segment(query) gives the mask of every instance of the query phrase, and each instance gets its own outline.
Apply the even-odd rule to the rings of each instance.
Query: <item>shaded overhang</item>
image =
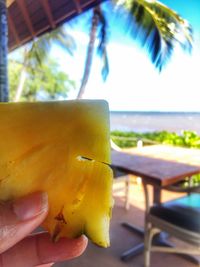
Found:
[[[30,41],[36,37],[41,35],[46,32],[51,31],[65,22],[77,16],[83,12],[99,4],[105,0],[7,0],[8,20],[8,44],[9,52],[17,48]]]

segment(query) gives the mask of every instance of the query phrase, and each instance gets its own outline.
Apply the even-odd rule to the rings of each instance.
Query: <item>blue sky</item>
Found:
[[[109,30],[108,52],[110,71],[107,81],[104,83],[101,77],[101,62],[97,55],[95,55],[91,74],[90,78],[84,98],[101,99],[106,99],[109,103],[111,110],[163,111],[200,111],[200,85],[199,80],[200,58],[200,0],[191,0],[186,3],[184,0],[164,0],[162,2],[172,8],[192,24],[194,31],[194,47],[191,55],[186,54],[180,49],[177,48],[172,59],[160,74],[155,69],[145,51],[138,46],[129,36],[122,31],[121,24],[118,18],[113,18]],[[59,61],[62,67],[76,82],[77,90],[71,91],[68,98],[75,98],[77,95],[83,72],[88,40],[90,11],[71,22],[70,33],[74,36],[77,46],[77,48],[72,58],[57,47],[53,48],[52,53]],[[107,3],[102,6],[107,10]]]

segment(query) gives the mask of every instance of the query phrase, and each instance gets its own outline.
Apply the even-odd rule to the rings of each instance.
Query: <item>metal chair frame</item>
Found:
[[[200,255],[200,234],[177,226],[158,218],[158,217],[150,214],[150,204],[148,186],[147,184],[143,183],[144,190],[145,196],[146,207],[145,220],[145,229],[144,252],[144,267],[150,267],[150,255],[152,251],[171,253],[185,254],[194,255]],[[168,247],[153,245],[152,243],[153,237],[157,234],[161,233],[162,231],[166,232],[171,235],[183,241],[191,244],[195,248],[189,249],[173,247]],[[199,192],[200,186],[191,188],[183,189],[179,187],[174,186],[170,188],[164,188],[165,190],[176,191],[189,193],[194,192]],[[198,266],[200,267],[200,262]]]

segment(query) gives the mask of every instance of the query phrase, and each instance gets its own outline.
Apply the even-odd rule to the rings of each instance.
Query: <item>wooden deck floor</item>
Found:
[[[114,185],[114,189],[113,193],[115,200],[115,206],[113,212],[113,216],[111,222],[111,246],[107,249],[100,248],[96,246],[89,242],[89,245],[85,253],[80,257],[76,259],[69,262],[59,263],[55,264],[56,267],[143,267],[143,254],[131,259],[127,262],[122,262],[120,259],[120,254],[125,250],[138,243],[143,240],[138,236],[129,232],[121,226],[121,222],[125,221],[131,223],[133,223],[138,226],[143,226],[144,216],[144,205],[143,190],[141,186],[134,184],[131,185],[131,205],[129,211],[126,211],[123,206],[123,183],[119,183]],[[197,266],[176,255],[159,253],[153,253],[152,256],[151,267],[175,267],[179,266],[184,267],[193,267]],[[165,193],[162,198],[165,200],[177,197],[177,195],[169,193]]]

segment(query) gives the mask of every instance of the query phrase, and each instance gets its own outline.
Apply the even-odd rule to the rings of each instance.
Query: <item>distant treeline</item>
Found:
[[[111,137],[114,142],[119,146],[123,148],[132,147],[136,146],[138,140],[143,140],[144,145],[154,143],[170,144],[171,145],[186,147],[191,148],[199,148],[200,150],[200,135],[197,135],[197,133],[193,131],[182,131],[181,135],[178,135],[177,133],[165,131],[148,132],[144,133],[130,132],[116,131],[116,130],[111,132]]]

